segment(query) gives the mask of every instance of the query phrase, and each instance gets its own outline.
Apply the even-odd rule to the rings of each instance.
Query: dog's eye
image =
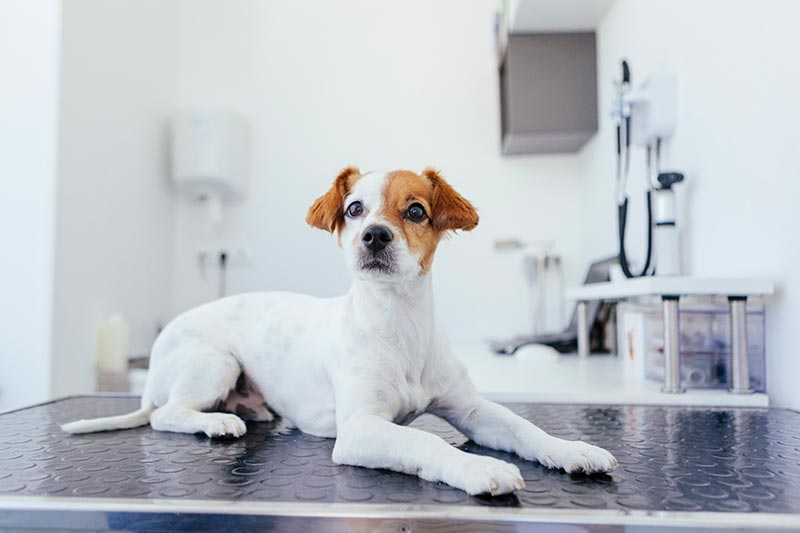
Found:
[[[424,209],[422,205],[418,203],[413,203],[406,209],[405,217],[413,222],[419,223],[426,219],[426,214]]]
[[[355,201],[348,206],[346,211],[346,215],[351,218],[356,218],[363,214],[363,207],[360,201]]]

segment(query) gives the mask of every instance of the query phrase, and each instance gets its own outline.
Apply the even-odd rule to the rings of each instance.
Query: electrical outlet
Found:
[[[226,253],[226,263],[228,267],[243,267],[251,265],[252,261],[252,257],[249,250],[243,247],[233,247],[231,248],[222,247],[215,249],[203,249],[197,250],[195,256],[197,260],[198,264],[201,269],[214,266],[219,264],[220,253]]]

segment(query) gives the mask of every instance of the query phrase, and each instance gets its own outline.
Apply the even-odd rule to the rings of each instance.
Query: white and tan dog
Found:
[[[62,429],[74,433],[130,428],[149,423],[155,430],[238,437],[247,432],[244,420],[271,421],[274,412],[304,432],[336,439],[332,456],[336,463],[394,470],[449,484],[472,494],[503,494],[525,487],[518,468],[510,463],[461,451],[433,434],[404,426],[426,411],[442,417],[476,443],[571,472],[607,472],[618,465],[611,453],[586,443],[555,438],[506,408],[480,398],[462,363],[453,355],[434,317],[430,269],[439,240],[449,231],[473,229],[479,221],[475,209],[434,170],[362,174],[355,168],[347,168],[336,178],[330,190],[314,202],[307,215],[308,224],[336,234],[354,279],[351,290],[341,298],[323,299],[288,293],[254,293],[228,297],[188,311],[171,322],[156,340],[140,409],[130,414],[68,423]]]

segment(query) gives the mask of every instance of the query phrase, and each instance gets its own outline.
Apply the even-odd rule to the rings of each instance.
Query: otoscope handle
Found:
[[[657,180],[661,186],[662,189],[670,189],[675,184],[684,181],[684,175],[679,172],[664,172],[657,175]]]

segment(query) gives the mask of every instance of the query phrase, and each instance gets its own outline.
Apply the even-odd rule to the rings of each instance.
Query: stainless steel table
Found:
[[[800,528],[800,413],[777,409],[710,408],[510,404],[511,408],[559,437],[587,439],[614,452],[621,467],[610,475],[568,475],[507,454],[477,447],[441,420],[426,415],[413,423],[470,452],[495,456],[519,464],[528,488],[506,497],[472,497],[451,487],[388,471],[335,465],[330,458],[333,441],[307,435],[276,422],[249,425],[246,437],[236,440],[156,432],[148,428],[75,436],[63,434],[57,424],[78,417],[123,413],[137,406],[138,399],[130,397],[75,397],[0,415],[0,528],[155,531],[160,530],[256,530],[260,529],[357,531],[376,530],[409,531],[436,528],[443,531],[546,530],[573,525],[587,530],[616,531],[631,525],[720,528]]]

